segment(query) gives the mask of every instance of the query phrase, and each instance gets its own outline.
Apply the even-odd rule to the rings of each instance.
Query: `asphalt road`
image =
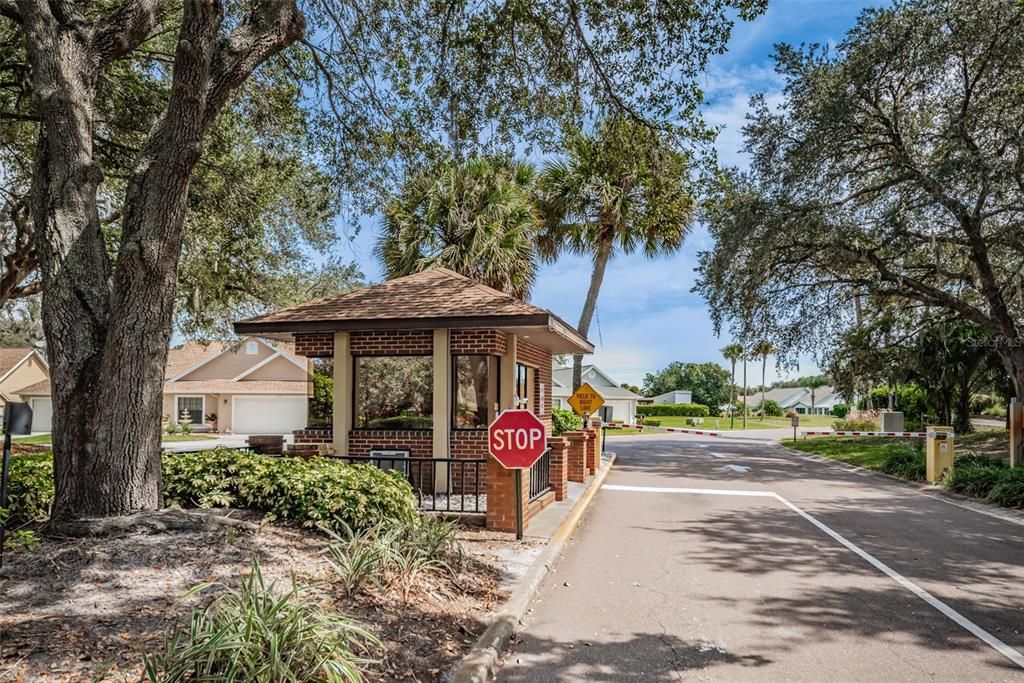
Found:
[[[981,514],[888,478],[805,458],[759,440],[660,435],[616,438],[608,442],[620,457],[555,569],[548,576],[496,678],[500,681],[644,680],[785,681],[1024,681],[1024,527],[1015,516]]]

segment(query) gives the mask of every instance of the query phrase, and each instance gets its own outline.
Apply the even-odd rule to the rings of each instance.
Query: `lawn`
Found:
[[[162,442],[182,442],[189,441],[206,440],[214,437],[208,434],[184,434],[168,435],[164,434]],[[31,436],[14,438],[12,442],[23,444],[33,444],[46,445],[51,444],[51,434],[39,434]]]
[[[815,437],[800,439],[795,443],[790,439],[782,441],[783,445],[805,452],[812,453],[838,461],[874,470],[882,470],[885,463],[893,454],[902,450],[909,444],[919,449],[923,448],[924,440],[920,438],[897,439],[881,437]]]

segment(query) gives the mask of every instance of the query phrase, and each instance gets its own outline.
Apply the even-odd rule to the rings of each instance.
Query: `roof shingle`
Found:
[[[0,348],[0,377],[5,375],[34,350],[30,348]]]

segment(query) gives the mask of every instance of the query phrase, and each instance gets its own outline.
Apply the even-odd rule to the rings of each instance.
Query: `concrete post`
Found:
[[[433,416],[432,431],[433,435],[432,452],[434,458],[446,458],[450,456],[450,408],[452,372],[448,329],[434,329],[433,334]],[[434,492],[448,492],[448,465],[437,463],[434,468]]]
[[[352,399],[354,392],[353,362],[350,350],[350,336],[348,332],[335,332],[334,339],[332,429],[333,446],[336,455],[348,455],[348,441],[349,433],[352,427],[353,413]]]

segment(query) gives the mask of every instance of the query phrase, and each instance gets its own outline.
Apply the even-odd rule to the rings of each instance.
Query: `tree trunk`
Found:
[[[607,266],[610,259],[613,243],[613,237],[601,239],[596,253],[589,287],[577,329],[585,338],[588,334],[591,322],[596,308],[596,304]],[[579,388],[582,383],[582,354],[575,354],[573,358],[573,391]]]
[[[27,1],[18,5],[26,31],[28,53],[40,117],[38,148],[32,183],[32,211],[43,284],[43,318],[49,353],[52,385],[55,494],[53,518],[56,522],[82,517],[110,516],[159,506],[160,426],[163,378],[171,326],[189,180],[202,151],[202,137],[230,95],[260,63],[300,36],[305,23],[295,7],[284,2],[259,5],[226,36],[219,36],[223,10],[215,0],[185,2],[174,65],[173,80],[166,111],[142,147],[134,175],[129,179],[116,268],[112,268],[100,226],[96,194],[103,175],[93,156],[94,99],[97,80],[105,65],[136,48],[159,22],[158,8],[139,3],[90,23],[72,5],[63,5],[55,17],[48,3]]]
[[[735,379],[736,361],[731,359],[731,400],[729,408],[730,422],[730,429],[733,429],[735,424],[735,418],[736,388]]]
[[[748,393],[747,378],[747,359],[744,355],[743,362],[743,381],[744,385],[743,394],[743,405],[742,424],[742,428],[746,430],[747,424],[748,403],[747,398]]]
[[[760,412],[763,419],[766,415],[766,408],[765,404],[766,398],[766,388],[765,384],[766,370],[767,354],[764,354],[762,361],[762,399]]]

